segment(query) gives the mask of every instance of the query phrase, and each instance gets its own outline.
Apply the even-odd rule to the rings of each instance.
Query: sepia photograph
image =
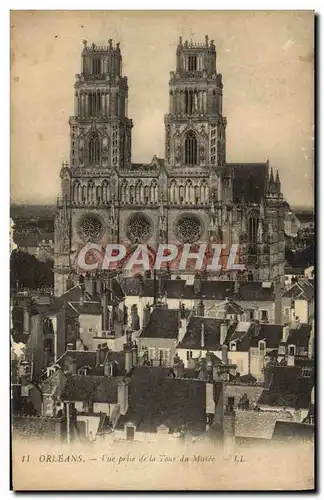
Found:
[[[314,11],[270,11],[11,10],[10,17],[10,383],[12,490],[20,491],[315,491],[315,232],[314,149],[315,120]]]

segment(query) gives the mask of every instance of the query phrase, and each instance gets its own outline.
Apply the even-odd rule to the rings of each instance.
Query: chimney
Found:
[[[224,451],[229,453],[233,451],[235,446],[235,419],[234,402],[234,398],[228,397],[224,412],[223,424],[224,446]]]
[[[277,285],[277,288],[275,294],[275,324],[281,325],[282,323],[282,296],[281,291],[279,285]]]
[[[118,401],[120,408],[120,414],[124,416],[127,412],[128,408],[128,381],[124,379],[125,380],[121,380],[118,384]]]
[[[205,346],[205,325],[203,321],[202,320],[201,327],[201,347],[204,348]]]
[[[143,312],[143,328],[144,328],[148,325],[150,317],[150,308],[148,304],[144,307]]]
[[[271,387],[273,377],[273,373],[270,368],[265,367],[263,372],[264,374],[264,389],[268,391],[272,388]]]
[[[194,292],[195,294],[199,294],[201,291],[201,280],[199,276],[196,276],[194,280],[194,282],[193,286]]]
[[[312,321],[312,326],[311,330],[310,335],[308,346],[308,357],[309,359],[313,359],[314,357],[314,318]]]
[[[135,367],[138,365],[138,347],[136,342],[133,342],[132,353],[132,366]]]
[[[91,296],[94,297],[96,295],[97,291],[97,286],[96,279],[94,278],[92,278],[91,283]]]
[[[99,366],[100,364],[101,355],[100,352],[101,348],[101,344],[99,344],[97,345],[96,354],[96,366]]]
[[[197,308],[197,316],[204,317],[204,305],[202,300],[200,300],[200,301]]]
[[[107,291],[108,290],[104,289],[102,299],[102,306],[103,310],[102,311],[102,330],[104,331],[108,330],[108,296]]]
[[[76,366],[77,368],[76,359],[72,356],[68,356],[66,359],[65,363],[66,363],[65,367],[65,371],[69,374],[71,375],[75,375],[76,373]]]
[[[129,373],[133,367],[133,347],[132,336],[131,331],[127,331],[126,337],[126,341],[123,346],[125,358],[125,369],[126,373]]]
[[[162,297],[164,293],[164,285],[162,276],[160,273],[158,280],[158,293],[159,297]]]
[[[240,284],[238,280],[235,280],[234,283],[234,293],[237,294],[238,294],[240,286]]]
[[[27,304],[25,304],[23,310],[23,333],[25,334],[29,334],[30,332],[30,316],[29,305]]]
[[[224,344],[222,346],[222,360],[223,364],[227,365],[228,363],[228,346]]]
[[[214,391],[214,384],[212,383],[206,383],[206,414],[210,414],[214,415],[215,414],[215,410]]]
[[[157,284],[156,273],[156,269],[154,269],[153,276],[153,289],[154,305],[158,304],[157,303]]]
[[[285,324],[282,329],[282,338],[281,342],[283,343],[287,343],[289,335],[289,330],[290,332],[289,325],[290,324]]]
[[[220,326],[220,344],[222,347],[225,342],[227,334],[228,327],[226,322],[222,322]]]
[[[138,312],[138,308],[136,304],[133,304],[131,308],[131,325],[132,331],[136,331],[140,329],[140,325]]]
[[[83,306],[84,305],[85,297],[85,291],[82,289],[81,291],[79,303],[80,303],[80,306]]]

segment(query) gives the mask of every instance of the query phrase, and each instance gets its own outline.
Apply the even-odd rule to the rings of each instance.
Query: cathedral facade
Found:
[[[284,204],[278,171],[275,176],[269,162],[249,164],[231,164],[226,162],[226,119],[223,115],[223,76],[217,72],[215,43],[206,37],[203,43],[184,42],[180,37],[176,52],[176,69],[170,73],[169,88],[169,109],[164,118],[165,128],[165,159],[154,157],[149,164],[133,164],[131,158],[131,137],[133,124],[127,113],[128,89],[127,77],[122,75],[122,56],[119,43],[115,47],[110,39],[107,46],[88,45],[85,40],[81,58],[81,73],[76,75],[74,113],[69,119],[71,144],[69,164],[63,164],[60,172],[61,186],[55,222],[55,295],[65,293],[73,277],[71,272],[74,257],[80,247],[89,241],[101,244],[118,243],[128,246],[142,242],[155,249],[158,243],[224,243],[228,249],[234,244],[239,245],[249,279],[281,282],[284,271]],[[222,279],[221,275],[212,279]]]

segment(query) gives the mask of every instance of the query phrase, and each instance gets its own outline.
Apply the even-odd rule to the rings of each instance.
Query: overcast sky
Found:
[[[134,120],[132,162],[149,162],[154,154],[164,158],[164,115],[168,110],[168,73],[175,68],[175,52],[179,36],[201,43],[207,33],[215,42],[217,53],[217,71],[223,74],[223,111],[227,119],[227,161],[240,162],[255,162],[269,160],[274,169],[279,169],[285,198],[294,206],[313,206],[313,15],[309,12],[175,12],[38,11],[34,12],[13,12],[11,18],[11,201],[21,203],[54,203],[60,187],[59,173],[62,160],[69,160],[69,116],[74,114],[74,77],[80,70],[80,57],[83,39],[87,38],[88,43],[107,44],[109,38],[120,42],[123,56],[123,74],[129,78],[129,117]]]

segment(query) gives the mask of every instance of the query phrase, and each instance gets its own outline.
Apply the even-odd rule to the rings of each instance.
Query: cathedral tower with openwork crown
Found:
[[[70,162],[61,165],[61,188],[55,225],[55,295],[65,293],[73,278],[71,271],[77,250],[88,241],[104,245],[113,242],[123,244],[131,250],[137,243],[145,243],[154,251],[159,243],[172,243],[178,245],[185,243],[221,243],[225,245],[227,255],[232,244],[239,244],[241,259],[246,266],[246,271],[240,279],[277,280],[283,276],[284,256],[283,203],[279,174],[275,178],[269,162],[236,164],[226,162],[226,119],[223,115],[223,81],[217,67],[216,46],[206,35],[203,43],[193,43],[180,39],[176,51],[175,69],[169,75],[169,109],[165,117],[165,159],[154,156],[150,163],[131,163],[131,138],[132,122],[127,116],[128,82],[122,74],[122,57],[119,44],[114,45],[110,39],[107,46],[88,45],[85,40],[81,60],[81,72],[75,80],[75,111],[69,122],[71,139]],[[224,274],[212,275],[212,279],[228,278],[227,270]],[[233,272],[231,278],[238,278]]]

